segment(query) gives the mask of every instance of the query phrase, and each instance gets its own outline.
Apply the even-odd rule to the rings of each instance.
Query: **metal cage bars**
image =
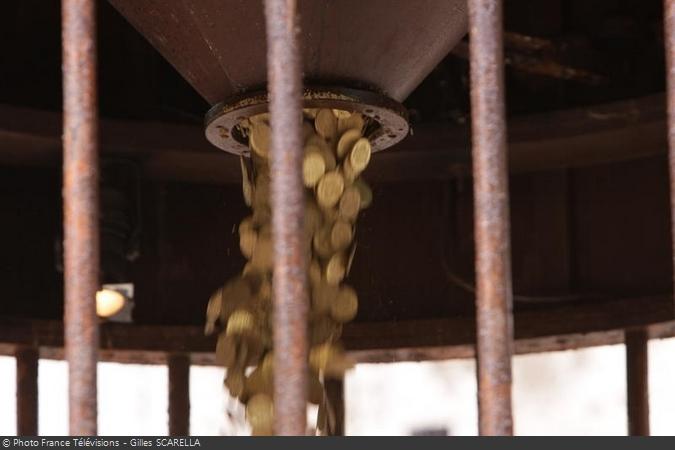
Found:
[[[472,123],[474,174],[477,297],[477,372],[480,433],[486,435],[512,434],[511,387],[511,360],[513,336],[505,109],[504,102],[502,0],[469,0]],[[96,371],[98,332],[93,299],[98,286],[98,177],[95,6],[95,0],[62,0],[64,96],[64,174],[65,294],[65,343],[69,374],[70,432],[77,435],[96,434]],[[268,52],[268,73],[272,127],[272,193],[273,231],[275,238],[274,286],[276,311],[274,329],[275,353],[275,411],[275,431],[279,434],[305,434],[305,421],[307,336],[304,324],[307,312],[305,262],[302,247],[303,192],[300,177],[301,152],[300,137],[300,96],[302,85],[297,37],[296,2],[292,0],[265,0]],[[630,434],[648,434],[647,363],[647,335],[644,330],[626,332]],[[673,221],[675,225],[675,34],[675,0],[664,0],[664,17],[668,94],[669,152]],[[37,431],[35,413],[37,402],[32,400],[36,385],[37,369],[35,353],[17,352],[21,377],[18,402],[23,405],[19,409],[20,433]],[[175,357],[170,363],[174,389],[187,389],[187,358]],[[190,405],[185,396],[173,393],[171,414],[187,414],[180,405]],[[186,432],[186,420],[172,417],[172,433]]]

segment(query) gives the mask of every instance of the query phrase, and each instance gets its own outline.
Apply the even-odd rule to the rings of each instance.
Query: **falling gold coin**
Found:
[[[348,247],[352,240],[353,235],[352,231],[352,227],[350,223],[344,221],[338,220],[333,226],[331,233],[331,245],[333,249],[337,251],[342,250]]]
[[[358,300],[357,295],[353,288],[344,285],[339,291],[331,305],[331,315],[338,323],[344,323],[352,320],[356,316],[358,308]]]
[[[330,109],[322,109],[316,114],[315,124],[315,128],[318,134],[323,137],[331,141],[335,136],[337,132],[337,119],[333,113]]]
[[[341,159],[345,157],[348,153],[354,146],[357,141],[362,138],[361,131],[360,129],[349,129],[342,134],[338,142],[337,147],[337,157]]]
[[[354,183],[354,187],[358,189],[360,195],[360,199],[361,209],[365,209],[369,207],[372,201],[373,195],[371,190],[369,186],[361,179],[357,179]]]
[[[334,171],[325,174],[318,183],[317,190],[317,200],[322,207],[331,208],[337,204],[341,196],[344,189],[344,180],[342,175],[338,171]]]
[[[353,169],[360,173],[366,168],[370,161],[372,149],[369,140],[365,138],[361,138],[356,141],[351,150],[349,154],[349,161]]]
[[[266,159],[269,153],[270,139],[270,135],[271,131],[269,126],[265,122],[260,122],[253,126],[249,139],[249,145],[257,155]]]
[[[336,285],[340,283],[344,277],[346,270],[345,263],[343,255],[339,253],[332,256],[328,262],[326,266],[325,274],[325,278],[328,283],[332,285]]]
[[[303,163],[303,179],[305,187],[314,188],[326,171],[326,165],[323,156],[318,148],[315,150],[311,150],[304,156]]]
[[[361,198],[359,189],[354,186],[349,186],[344,191],[339,203],[338,209],[339,215],[342,219],[352,222],[356,220],[359,211],[361,207]]]

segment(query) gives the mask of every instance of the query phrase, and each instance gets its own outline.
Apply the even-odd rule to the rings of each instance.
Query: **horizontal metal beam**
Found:
[[[665,98],[662,94],[644,98],[596,106],[517,117],[509,120],[509,165],[512,172],[528,172],[566,167],[579,167],[667,154]],[[240,183],[240,167],[237,159],[211,146],[204,137],[201,126],[191,125],[113,120],[107,119],[100,122],[100,145],[103,155],[123,156],[138,160],[147,176],[153,179],[215,184]],[[422,124],[414,126],[414,133],[392,149],[376,154],[368,171],[368,180],[374,182],[387,182],[450,179],[469,172],[470,156],[469,131],[465,125]],[[19,166],[55,166],[59,163],[61,143],[61,114],[0,105],[0,164]]]
[[[650,339],[656,339],[675,336],[675,320],[671,306],[672,296],[617,299],[600,303],[578,303],[515,313],[515,354],[522,354],[575,349],[584,347],[624,343],[624,328],[648,325]],[[382,362],[436,360],[472,357],[475,332],[475,320],[472,316],[436,319],[370,323],[352,323],[345,326],[343,337],[344,344],[358,362]],[[101,326],[100,360],[130,363],[166,364],[166,353],[190,353],[192,365],[212,365],[215,338],[204,336],[202,326],[173,326],[117,324],[109,323]],[[27,345],[39,347],[42,358],[62,359],[63,329],[61,322],[23,319],[0,318],[0,354],[12,355],[16,346]]]

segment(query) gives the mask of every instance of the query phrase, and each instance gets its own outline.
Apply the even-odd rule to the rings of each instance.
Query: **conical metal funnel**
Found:
[[[408,130],[405,114],[396,105],[414,89],[465,34],[467,26],[466,0],[299,0],[300,36],[305,86],[316,88],[313,92],[336,93],[365,109],[376,110],[365,105],[383,107],[406,124],[401,126],[400,120],[381,124],[377,149],[386,147],[401,139]],[[205,99],[213,105],[225,102],[207,115],[207,136],[218,147],[238,153],[246,148],[231,127],[241,111],[232,111],[233,104],[254,93],[263,104],[266,81],[266,46],[263,2],[258,0],[109,0],[113,5],[135,26]],[[232,113],[221,124],[218,109]],[[217,123],[208,130],[213,120]]]

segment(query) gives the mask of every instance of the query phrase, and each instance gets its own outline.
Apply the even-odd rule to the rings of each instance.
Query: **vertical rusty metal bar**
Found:
[[[649,412],[648,361],[648,334],[646,329],[627,330],[625,332],[627,388],[628,430],[630,436],[646,436],[650,435]]]
[[[38,350],[34,348],[22,347],[17,349],[15,353],[16,363],[16,403],[17,425],[17,436],[38,436]]]
[[[476,251],[477,370],[479,415],[479,430],[481,435],[511,435],[513,431],[511,399],[511,360],[513,336],[508,178],[503,67],[503,32],[501,0],[469,0],[470,65],[474,193],[474,220]]]
[[[664,0],[664,43],[666,55],[666,74],[667,96],[668,126],[669,158],[670,192],[671,209],[672,251],[673,269],[675,272],[675,0]]]
[[[169,431],[169,436],[189,436],[190,431],[189,427],[190,423],[189,419],[190,413],[189,386],[190,361],[186,355],[170,355],[168,358],[168,373],[169,397],[168,401]]]
[[[272,136],[271,145],[271,190],[272,228],[274,243],[273,291],[274,295],[274,379],[275,433],[281,435],[302,435],[306,433],[307,368],[307,301],[305,246],[303,242],[304,192],[302,181],[301,98],[302,86],[300,58],[297,35],[296,0],[265,0],[267,43],[268,89],[270,96],[270,105]]]
[[[65,353],[69,368],[69,419],[71,435],[95,435],[97,431],[97,392],[98,322],[95,310],[95,294],[99,287],[99,267],[98,150],[97,146],[98,132],[96,70],[96,21],[95,0],[62,0],[63,81],[64,117],[63,146],[64,261],[65,297],[64,331]]]

